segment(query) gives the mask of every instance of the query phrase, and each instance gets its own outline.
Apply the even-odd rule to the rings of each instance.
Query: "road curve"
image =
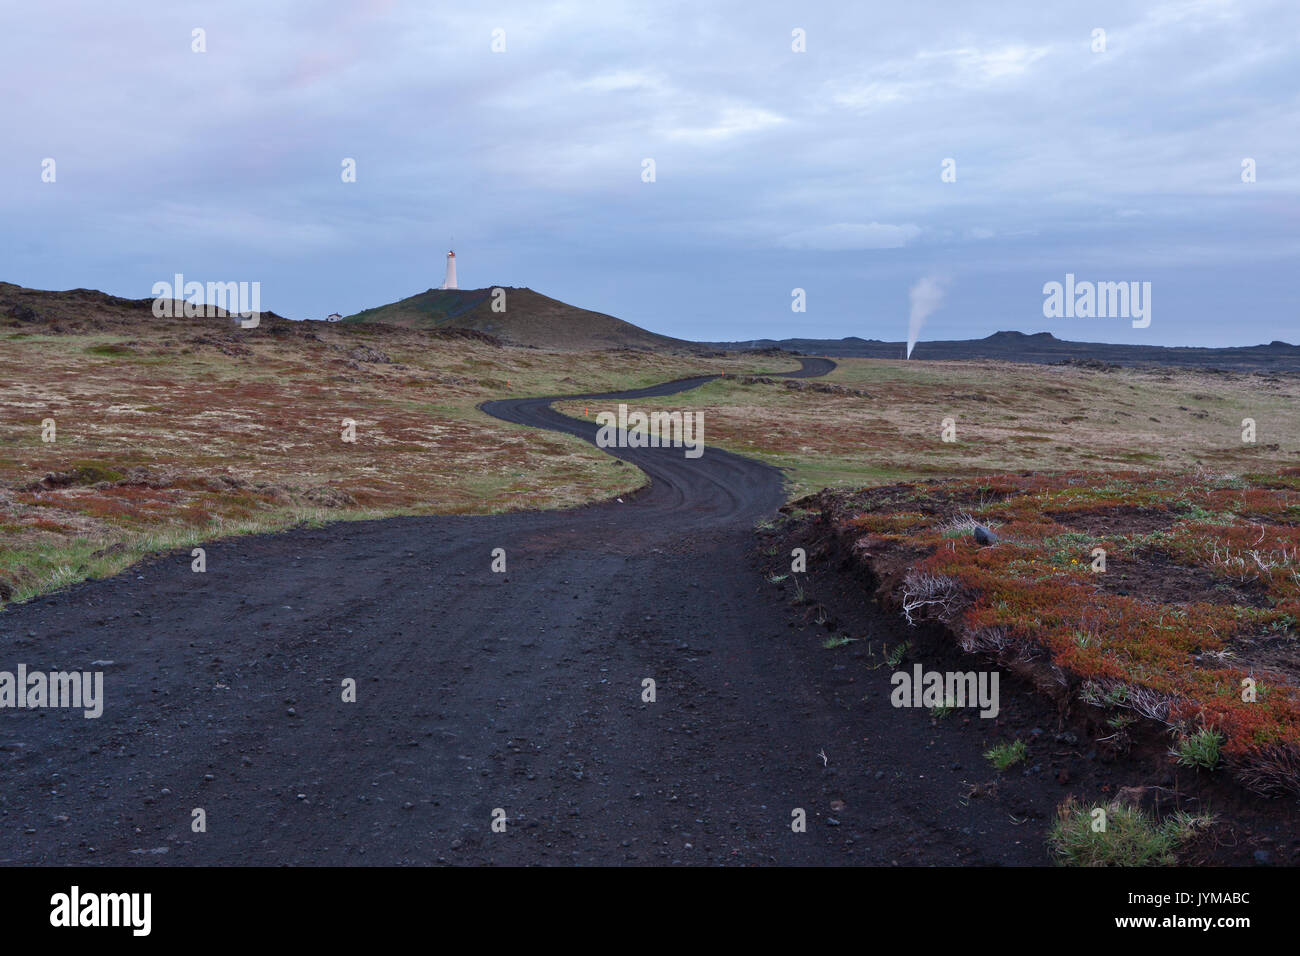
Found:
[[[605,452],[637,466],[651,478],[651,485],[627,501],[631,508],[664,521],[684,521],[692,527],[754,518],[774,511],[784,500],[782,475],[776,468],[720,449],[710,448],[698,459],[686,459],[681,449],[643,448],[606,448]],[[565,416],[552,407],[558,401],[622,402],[676,395],[716,380],[719,376],[703,376],[673,381],[630,391],[499,400],[482,403],[479,408],[493,416],[513,423],[575,435],[594,444],[599,427],[592,421]],[[821,358],[800,358],[801,369],[771,377],[805,378],[826,375],[837,366],[833,361]]]
[[[80,584],[0,613],[1,669],[103,671],[103,716],[93,720],[71,709],[0,710],[0,864],[84,865],[659,864],[824,864],[914,862],[1040,862],[1040,854],[993,804],[945,799],[960,778],[953,761],[979,762],[978,746],[931,752],[928,723],[864,701],[862,679],[805,633],[754,557],[751,518],[780,504],[780,473],[768,466],[710,448],[697,460],[670,449],[617,449],[653,478],[649,487],[631,499],[560,511],[348,522],[207,544],[206,574],[192,573],[188,551],[162,555],[112,578]],[[499,417],[594,438],[594,425],[554,413],[547,398],[492,403]],[[672,394],[708,380],[700,378],[624,395]],[[506,573],[491,570],[497,548],[508,556]],[[807,812],[807,833],[790,828],[797,810]],[[806,359],[801,374],[816,374],[830,365]],[[504,833],[492,829],[498,810],[508,822]],[[192,826],[200,808],[207,828]]]

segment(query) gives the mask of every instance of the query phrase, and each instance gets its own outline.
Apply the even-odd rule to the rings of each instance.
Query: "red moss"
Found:
[[[1286,683],[1283,672],[1256,673],[1257,699],[1242,701],[1242,679],[1253,675],[1232,665],[1205,666],[1206,654],[1233,649],[1233,639],[1262,625],[1293,629],[1300,616],[1300,525],[1272,522],[1294,506],[1296,495],[1287,489],[1247,486],[1203,476],[1148,473],[1093,475],[1075,472],[1057,475],[998,476],[910,486],[896,486],[876,499],[867,491],[851,499],[873,510],[845,515],[841,523],[854,532],[872,531],[865,552],[877,561],[901,543],[926,555],[910,563],[914,570],[954,580],[966,603],[945,617],[960,631],[974,635],[997,628],[1023,647],[1040,647],[1072,679],[1147,688],[1171,705],[1170,722],[1213,727],[1225,736],[1224,754],[1243,767],[1281,748],[1300,748],[1300,689]],[[1103,547],[1114,557],[1157,551],[1178,564],[1209,570],[1222,578],[1249,579],[1274,609],[1190,600],[1171,605],[1144,598],[1138,581],[1129,595],[1101,590],[1090,568],[1092,547]],[[1002,541],[994,548],[978,548],[970,537],[943,533],[949,520],[969,510],[970,503],[998,496],[975,516],[995,526]],[[1108,531],[1091,536],[1061,524],[1068,515],[1110,515]],[[1125,514],[1142,514],[1148,533],[1126,533],[1122,527]],[[1222,517],[1217,523],[1198,523],[1189,515]]]

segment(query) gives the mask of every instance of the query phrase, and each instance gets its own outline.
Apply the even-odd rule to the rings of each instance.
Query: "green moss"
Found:
[[[104,463],[95,461],[81,461],[74,462],[70,470],[73,476],[74,483],[80,485],[88,485],[100,482],[114,482],[122,480],[125,476],[120,472],[108,467]]]

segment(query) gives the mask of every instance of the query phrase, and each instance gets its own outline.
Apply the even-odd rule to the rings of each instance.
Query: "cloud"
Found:
[[[913,224],[895,225],[874,222],[866,224],[843,223],[812,228],[788,234],[779,241],[786,248],[832,251],[883,249],[902,248],[921,234],[921,229]]]
[[[723,106],[710,124],[701,126],[685,126],[670,128],[664,131],[667,137],[674,140],[713,141],[728,139],[739,134],[756,132],[782,124],[786,121],[783,117],[769,110],[753,106],[731,106]]]
[[[829,99],[837,105],[860,113],[888,106],[928,101],[983,89],[995,84],[1012,85],[1031,71],[1032,66],[1053,52],[1051,45],[1004,44],[984,48],[972,46],[948,49],[922,49],[908,57],[893,57],[875,65],[866,71],[837,78],[830,83]]]
[[[838,105],[854,110],[863,111],[904,101],[912,95],[916,87],[894,82],[867,81],[862,83],[833,89],[831,95],[832,101]]]
[[[602,92],[637,90],[646,90],[660,92],[668,90],[668,86],[660,76],[650,73],[634,70],[613,70],[584,78],[577,83],[580,89]]]
[[[288,255],[301,255],[338,248],[344,243],[344,233],[332,224],[313,218],[295,218],[289,215],[266,215],[253,210],[231,210],[221,208],[219,204],[183,203],[166,202],[118,219],[120,229],[133,228],[164,235],[201,234],[205,239],[237,244],[243,248],[262,253],[277,252]]]
[[[0,279],[61,288],[99,281],[118,292],[175,272],[242,275],[251,259],[275,264],[277,312],[310,315],[369,306],[440,282],[445,239],[454,233],[465,270],[493,284],[532,284],[669,333],[720,339],[788,332],[789,308],[771,308],[795,285],[810,287],[806,333],[887,335],[861,301],[901,301],[939,253],[962,279],[961,309],[943,309],[931,320],[955,336],[985,320],[1011,328],[1048,276],[1082,269],[1123,278],[1146,268],[1179,269],[1187,307],[1169,336],[1248,334],[1220,322],[1225,311],[1294,322],[1296,291],[1268,278],[1293,251],[1300,198],[1300,121],[1288,38],[1300,33],[1300,9],[1290,0],[1159,0],[1145,9],[1017,0],[976,8],[960,0],[921,5],[803,5],[795,22],[777,0],[729,6],[504,0],[490,6],[373,2],[336,8],[315,0],[227,0],[197,21],[175,0],[139,0],[127,9],[97,12],[71,0],[12,5],[0,38],[0,95],[6,96],[5,147],[0,150]],[[58,184],[40,182],[41,158],[58,159]],[[356,157],[358,182],[340,182],[340,160]],[[190,30],[207,28],[208,53],[191,52]],[[1242,158],[1258,160],[1258,182],[1240,182]],[[807,29],[808,52],[789,49],[795,23]],[[1107,29],[1107,52],[1090,52],[1092,27]],[[943,158],[956,158],[958,182],[940,182]],[[508,52],[491,52],[491,30],[507,30]],[[644,157],[657,160],[657,182],[641,181]],[[738,288],[756,297],[735,309]],[[875,256],[823,255],[893,249]]]
[[[1015,44],[983,49],[973,47],[936,51],[922,51],[916,55],[919,61],[934,60],[949,62],[967,81],[982,82],[1023,75],[1037,61],[1048,55],[1051,47]]]
[[[865,248],[902,248],[920,235],[920,227],[913,225],[890,225],[886,222],[836,222],[835,225],[821,226],[786,235],[780,239],[780,244],[788,248],[807,248],[831,252],[854,250]]]

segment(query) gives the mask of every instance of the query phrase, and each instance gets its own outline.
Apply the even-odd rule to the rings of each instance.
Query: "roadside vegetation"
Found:
[[[1119,803],[1103,808],[1086,807],[1070,797],[1058,810],[1058,816],[1049,833],[1049,847],[1060,865],[1089,867],[1108,866],[1172,866],[1178,863],[1178,852],[1214,823],[1212,816],[1175,812],[1159,822],[1139,808]]]
[[[934,620],[947,626],[966,650],[987,655],[1103,725],[1106,745],[1119,749],[1138,732],[1168,733],[1170,760],[1208,774],[1223,768],[1261,795],[1300,792],[1300,467],[1271,474],[1155,473],[1151,472],[1027,474],[900,484],[847,494],[826,492],[797,503],[868,565],[885,599],[911,621]],[[967,531],[976,522],[997,529],[998,543],[982,548]],[[991,762],[1005,764],[1010,753],[989,754]]]

